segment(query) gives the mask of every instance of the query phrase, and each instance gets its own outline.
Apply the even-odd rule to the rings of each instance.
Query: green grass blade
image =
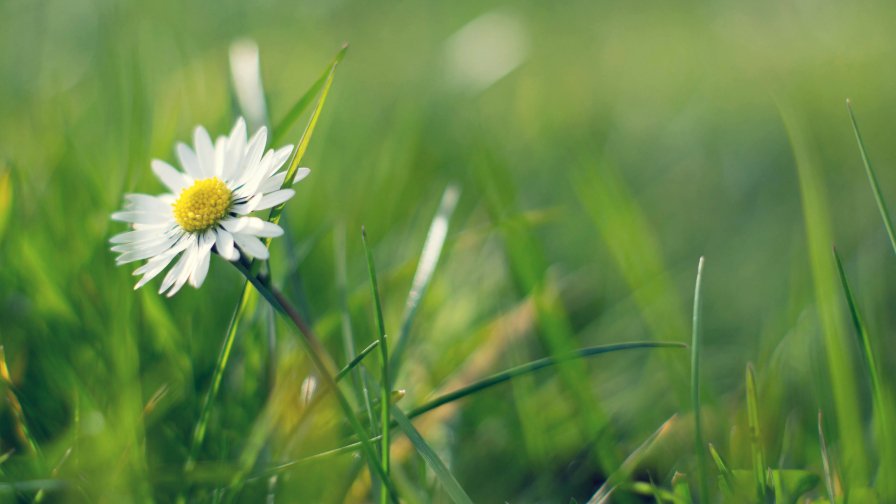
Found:
[[[366,257],[370,282],[375,309],[375,314],[382,365],[381,369],[380,404],[381,416],[380,420],[381,434],[381,462],[388,478],[390,469],[390,444],[389,433],[391,421],[390,417],[391,379],[389,371],[389,354],[381,303],[375,266],[372,254],[367,242],[366,231],[362,226],[362,241]],[[382,487],[380,497],[381,504],[387,502],[388,496],[386,489]]]
[[[392,405],[392,414],[398,426],[408,438],[433,471],[443,488],[455,504],[472,504],[472,501],[443,462],[415,428],[408,418],[398,407]]]
[[[755,479],[757,499],[761,502],[765,501],[767,489],[766,470],[767,467],[762,446],[761,431],[759,418],[758,401],[754,372],[752,364],[748,364],[745,373],[747,406],[753,468],[754,475]]]
[[[250,130],[256,130],[268,123],[266,98],[263,88],[261,76],[259,48],[255,42],[250,39],[241,39],[230,45],[229,56],[233,89],[241,113],[245,118]]]
[[[334,378],[339,381],[355,369],[356,366],[360,364],[362,360],[380,344],[380,340],[375,340],[354,357],[348,364],[338,371]]]
[[[297,145],[294,149],[293,154],[287,170],[285,179],[281,187],[286,189],[292,185],[300,163],[306,152],[311,139],[314,132],[334,79],[336,68],[344,53],[348,46],[344,46],[331,65],[328,72],[317,103]],[[268,220],[271,222],[278,223],[287,202],[285,202],[272,208]],[[269,246],[271,238],[266,238],[264,242]]]
[[[878,433],[880,460],[878,483],[879,490],[883,498],[888,501],[896,499],[896,490],[889,475],[893,474],[896,469],[896,456],[889,418],[889,404],[886,399],[889,395],[885,391],[885,386],[882,380],[877,364],[877,360],[871,340],[849,283],[840,257],[835,247],[833,252],[839,275],[854,327],[863,351],[864,362],[871,382],[873,409],[876,419]]]
[[[715,448],[712,443],[708,443],[708,448],[719,472],[719,487],[727,497],[731,497],[733,495],[735,482],[733,474],[724,460]]]
[[[835,479],[834,471],[832,466],[827,447],[827,443],[825,439],[823,425],[823,418],[822,411],[819,409],[818,416],[818,431],[821,454],[824,472],[825,485],[829,499],[832,504],[836,502],[835,497],[834,485]]]
[[[702,431],[700,389],[701,327],[702,293],[702,281],[704,262],[704,257],[700,257],[698,264],[694,298],[692,330],[691,357],[691,394],[695,431],[695,447],[698,465],[697,471],[698,475],[698,499],[702,502],[709,501],[709,490],[705,446]]]
[[[861,155],[867,177],[871,186],[874,196],[894,253],[896,253],[896,233],[893,226],[888,209],[880,188],[877,177],[873,169],[857,123],[851,101],[847,98],[846,103],[852,126]]]
[[[638,342],[611,344],[584,348],[572,353],[555,357],[547,357],[508,369],[436,398],[412,410],[409,414],[409,418],[414,418],[427,412],[449,403],[471,395],[521,376],[570,360],[590,357],[622,350],[648,348],[686,348],[685,344],[674,342],[643,342]]]
[[[459,187],[450,184],[444,191],[435,216],[430,225],[406,302],[398,337],[391,353],[392,375],[397,376],[408,344],[410,331],[419,305],[432,279],[447,236],[450,221],[457,204],[460,194]]]
[[[782,107],[781,114],[793,147],[801,195],[810,269],[812,276],[816,309],[823,339],[830,388],[832,392],[837,429],[838,445],[841,451],[845,480],[858,484],[865,485],[869,479],[869,458],[866,450],[863,424],[860,413],[858,388],[852,362],[850,348],[845,332],[846,326],[842,311],[836,268],[830,254],[830,247],[833,242],[830,226],[831,221],[824,182],[814,155],[815,150],[809,140],[809,135],[794,112]]]
[[[602,504],[608,502],[610,498],[620,484],[629,478],[643,458],[661,435],[669,430],[678,415],[674,415],[666,421],[655,431],[625,459],[620,467],[608,477],[603,484],[588,501],[588,504]]]
[[[272,145],[277,145],[283,138],[323,87],[332,71],[343,59],[348,49],[348,45],[346,43],[339,51],[325,70],[302,97],[301,96],[273,129],[271,137],[271,141]]]
[[[561,361],[571,359],[587,358],[614,352],[634,349],[657,348],[686,348],[685,344],[674,342],[660,342],[650,341],[613,344],[584,348],[565,356],[544,358],[505,370],[456,390],[437,397],[415,408],[407,413],[407,417],[412,419],[445,405],[464,398],[513,379],[555,365]],[[355,451],[362,445],[359,441],[347,445],[276,466],[253,476],[257,478],[280,473],[291,469],[300,464]],[[376,441],[381,438],[377,436],[369,441]]]

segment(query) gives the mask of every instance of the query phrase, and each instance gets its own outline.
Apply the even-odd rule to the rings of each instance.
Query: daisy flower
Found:
[[[148,261],[134,271],[134,275],[143,275],[134,288],[139,288],[158,275],[179,256],[164,278],[159,291],[171,297],[187,282],[198,289],[206,277],[212,251],[229,261],[237,261],[242,254],[263,260],[269,257],[268,249],[260,239],[280,236],[284,233],[280,226],[249,214],[276,206],[290,199],[296,192],[291,189],[281,189],[286,177],[286,171],[279,171],[291,154],[292,145],[264,152],[268,132],[263,126],[248,141],[245,121],[240,117],[228,136],[221,136],[213,143],[207,131],[201,125],[194,130],[194,148],[180,142],[175,149],[183,172],[160,160],[152,160],[152,170],[170,192],[155,196],[143,194],[126,194],[124,209],[112,214],[112,219],[130,223],[132,230],[111,237],[112,251],[120,253],[116,260],[117,265],[143,260]],[[303,179],[310,171],[301,167],[296,173],[295,182]]]

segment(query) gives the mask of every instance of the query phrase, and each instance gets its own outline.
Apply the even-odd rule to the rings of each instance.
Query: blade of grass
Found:
[[[347,52],[348,44],[345,44],[336,55],[329,66],[312,85],[304,95],[300,97],[275,127],[272,132],[271,141],[272,145],[277,145],[282,139],[323,87],[329,76],[331,69],[341,62]]]
[[[833,252],[845,298],[846,298],[853,324],[861,346],[864,352],[864,361],[871,383],[873,408],[877,422],[880,456],[880,461],[878,484],[883,498],[888,501],[894,500],[896,491],[892,485],[890,476],[896,468],[896,457],[894,457],[894,448],[888,411],[887,395],[884,391],[884,386],[878,369],[876,356],[870,338],[849,283],[840,256],[834,247]]]
[[[554,365],[563,360],[587,358],[618,351],[649,348],[686,348],[686,344],[675,342],[663,342],[649,341],[612,344],[584,348],[565,356],[544,358],[514,367],[495,374],[456,390],[437,397],[415,408],[406,414],[409,419],[413,419],[439,407],[464,398],[513,379]],[[356,442],[347,445],[273,467],[254,475],[253,478],[265,477],[285,471],[299,464],[355,451],[361,446],[360,442]],[[369,440],[374,441],[380,440],[378,436]]]
[[[239,324],[252,298],[252,289],[248,282],[244,286],[231,319],[214,368],[211,385],[203,400],[200,410],[200,416],[194,428],[188,456],[184,465],[184,469],[187,473],[195,466],[195,462],[205,437],[213,403],[217,396],[235,339]],[[337,54],[327,73],[325,84],[314,111],[294,152],[283,187],[289,187],[293,182],[298,165],[306,151],[319,116],[324,105],[326,97],[332,84],[336,66],[341,57]],[[268,219],[271,223],[278,223],[284,204],[280,204],[272,209]],[[254,276],[260,268],[261,262],[253,260],[250,266],[250,270]],[[266,247],[270,244],[270,238],[266,238],[264,242]],[[345,46],[339,54],[344,54]]]
[[[729,498],[733,496],[735,482],[733,474],[724,460],[714,447],[712,443],[708,443],[709,450],[719,472],[719,487],[725,494]]]
[[[830,459],[824,434],[823,423],[823,418],[822,411],[819,409],[818,416],[818,431],[821,454],[824,472],[825,485],[829,499],[832,504],[836,502],[834,487],[835,477]]]
[[[398,407],[392,405],[392,414],[398,426],[408,438],[433,471],[443,488],[455,504],[469,504],[473,502],[444,463],[424,439],[413,425],[410,420]]]
[[[435,216],[430,225],[406,302],[398,337],[391,353],[392,375],[397,376],[408,344],[410,330],[419,305],[431,281],[446,239],[450,221],[457,204],[460,194],[459,187],[450,184],[444,191]]]
[[[587,504],[601,504],[607,502],[619,485],[629,478],[645,455],[659,438],[661,435],[669,430],[672,424],[676,419],[678,415],[674,415],[667,420],[643,442],[626,458],[618,469],[607,477],[606,481],[602,485],[589,500]]]
[[[353,371],[358,364],[380,344],[380,340],[376,340],[366,347],[359,353],[335,375],[335,379],[339,381],[349,373]]]
[[[355,434],[359,438],[362,451],[376,470],[376,474],[387,491],[387,496],[394,502],[399,502],[398,494],[389,478],[388,473],[377,459],[376,451],[369,439],[369,435],[354,413],[349,402],[335,380],[334,366],[329,355],[301,316],[277,290],[267,285],[249,270],[249,265],[239,261],[232,264],[237,268],[266,300],[275,309],[294,324],[302,337],[298,338],[321,377],[324,384],[334,393],[341,408]]]
[[[861,155],[867,176],[871,187],[881,216],[892,247],[896,254],[896,234],[889,213],[888,208],[882,194],[876,174],[873,169],[859,129],[852,105],[851,100],[847,99],[846,103],[852,126]]]
[[[242,39],[231,44],[229,52],[231,75],[233,87],[239,107],[251,130],[255,130],[268,123],[266,100],[261,77],[259,48],[252,39]]]
[[[839,447],[842,453],[843,475],[845,480],[860,486],[866,486],[869,479],[869,458],[866,450],[863,423],[860,416],[859,395],[843,319],[836,268],[830,256],[830,246],[833,242],[825,188],[808,134],[795,112],[782,106],[781,113],[794,153],[802,203],[810,268],[812,275],[816,308],[824,344],[830,388],[833,398]]]
[[[752,458],[756,489],[756,495],[759,502],[765,502],[768,487],[766,477],[766,465],[761,440],[761,433],[758,408],[758,398],[756,388],[754,371],[752,364],[748,363],[745,373],[747,406]]]
[[[698,501],[703,502],[709,501],[709,490],[705,449],[702,431],[700,392],[700,367],[701,345],[702,280],[704,263],[704,257],[700,257],[698,264],[694,298],[692,330],[691,357],[691,395],[695,426],[695,447],[698,465],[697,471],[698,475]]]
[[[0,381],[5,389],[7,401],[13,414],[14,422],[14,429],[22,441],[42,465],[44,461],[42,452],[36,440],[33,436],[26,420],[24,412],[15,390],[7,363],[4,346],[0,344]]]
[[[391,381],[389,370],[389,355],[382,309],[374,260],[367,241],[366,230],[362,226],[362,242],[366,257],[370,282],[375,309],[375,315],[382,365],[381,369],[380,404],[381,416],[380,420],[381,432],[381,462],[388,479],[390,470],[390,450],[389,427],[391,423],[390,413]],[[380,503],[387,503],[388,496],[385,488],[381,488]]]

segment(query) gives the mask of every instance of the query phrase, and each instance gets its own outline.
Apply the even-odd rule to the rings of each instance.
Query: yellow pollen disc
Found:
[[[185,230],[189,232],[196,232],[203,231],[212,227],[226,214],[231,204],[232,198],[231,192],[223,182],[216,177],[196,181],[193,185],[183,190],[173,205],[173,211],[176,222]]]

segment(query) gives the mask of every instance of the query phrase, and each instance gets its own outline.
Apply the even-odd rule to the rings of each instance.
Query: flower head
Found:
[[[179,143],[176,150],[183,172],[162,161],[152,160],[152,170],[170,192],[156,196],[141,194],[126,194],[124,210],[112,214],[112,219],[130,223],[133,229],[112,237],[112,251],[120,253],[116,260],[118,265],[146,259],[146,263],[135,270],[134,275],[143,275],[134,288],[139,288],[158,275],[179,256],[164,278],[159,292],[172,296],[187,282],[198,289],[207,275],[211,253],[215,252],[227,260],[236,261],[243,254],[260,259],[268,259],[268,250],[260,239],[280,236],[284,231],[277,225],[249,214],[271,208],[289,200],[296,192],[291,189],[281,189],[287,173],[280,170],[292,152],[292,146],[264,151],[268,132],[263,126],[248,141],[244,119],[238,119],[229,136],[221,136],[213,143],[207,131],[199,125],[194,131],[194,147]],[[299,181],[310,172],[306,167],[296,171],[295,182]]]

